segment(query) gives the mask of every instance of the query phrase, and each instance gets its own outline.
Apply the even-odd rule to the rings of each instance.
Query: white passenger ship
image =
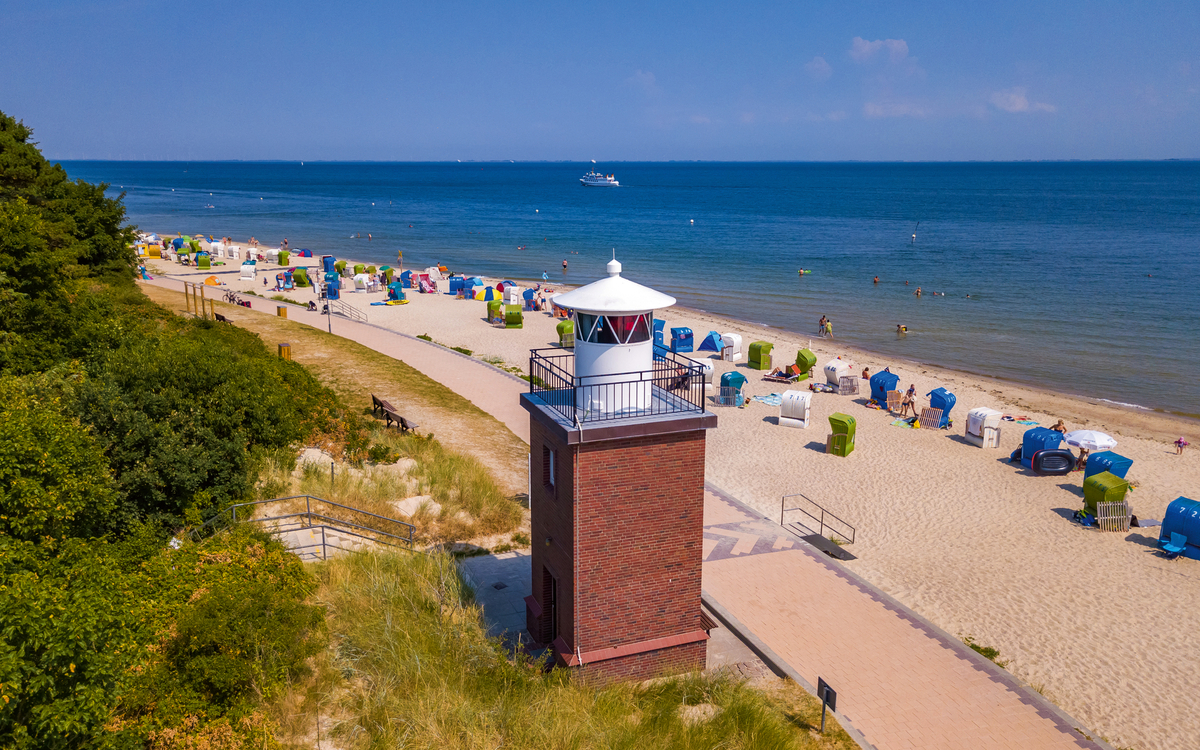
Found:
[[[615,187],[620,185],[613,175],[604,175],[591,170],[580,179],[581,184],[585,186],[598,186]]]

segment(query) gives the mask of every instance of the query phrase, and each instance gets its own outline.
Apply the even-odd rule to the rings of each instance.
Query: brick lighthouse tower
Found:
[[[653,344],[653,313],[674,304],[676,299],[621,277],[621,263],[610,261],[607,277],[555,298],[554,303],[571,311],[575,322],[575,354],[563,349],[533,350],[530,361],[531,386],[521,403],[530,412],[532,561],[532,595],[526,599],[528,629],[534,639],[550,645],[559,666],[582,668],[590,677],[643,679],[666,672],[704,669],[707,636],[701,624],[701,581],[705,431],[716,426],[716,416],[704,409],[705,383],[703,367]]]

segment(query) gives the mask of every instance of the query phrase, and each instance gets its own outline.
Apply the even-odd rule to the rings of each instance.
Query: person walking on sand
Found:
[[[1181,455],[1185,447],[1189,445],[1188,441],[1182,435],[1174,444],[1176,448],[1176,454]]]
[[[913,416],[917,416],[915,405],[915,384],[912,384],[908,390],[902,398],[900,416],[902,417],[906,416],[909,409],[913,411]]]

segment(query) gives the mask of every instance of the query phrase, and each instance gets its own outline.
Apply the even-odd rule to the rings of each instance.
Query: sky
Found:
[[[54,159],[443,161],[448,160],[951,160],[1200,158],[1200,2],[885,2],[500,2],[307,2],[96,0],[89,2],[0,0],[0,109],[30,125],[47,156]]]

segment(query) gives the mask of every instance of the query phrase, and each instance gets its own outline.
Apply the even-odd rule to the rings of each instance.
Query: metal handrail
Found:
[[[368,322],[366,313],[359,310],[340,299],[328,300],[329,308],[332,313],[341,315],[350,319],[362,322]]]
[[[271,522],[292,519],[304,519],[300,522],[279,527],[267,527],[266,532],[274,535],[303,528],[322,529],[324,546],[324,529],[331,528],[361,538],[390,546],[413,548],[415,525],[330,501],[312,495],[298,495],[234,504],[223,510],[201,526],[191,531],[190,535],[193,540],[197,539],[206,527],[214,527],[224,519],[228,523],[253,523],[265,527]],[[260,518],[237,518],[239,509],[299,499],[305,499],[305,511]],[[313,501],[329,506],[397,525],[408,534],[399,534],[327,515],[313,509]],[[382,539],[357,533],[349,529],[355,529],[388,538]]]
[[[854,544],[856,533],[855,528],[847,522],[827,510],[822,506],[801,493],[789,494],[781,498],[780,526],[784,526],[784,517],[786,512],[801,512],[819,524],[819,536],[825,537],[824,532],[826,528],[839,536],[849,544]],[[789,498],[802,498],[820,511],[820,516],[815,515],[807,510],[799,507],[789,508],[784,508]],[[849,534],[827,524],[826,517],[830,518],[842,525],[849,530]]]
[[[291,518],[302,518],[307,520],[311,523],[297,525],[296,529],[311,528],[319,528],[310,522],[315,519],[328,522],[339,528],[352,528],[381,535],[407,544],[412,541],[409,538],[366,526],[361,525],[315,512],[302,512],[264,518],[256,518],[246,519],[243,523],[258,523],[264,525],[272,521],[281,521]],[[272,531],[283,528],[274,525]]]
[[[586,422],[705,411],[705,368],[691,360],[677,357],[668,351],[656,349],[652,369],[590,376],[581,376],[574,372],[574,355],[559,349],[530,350],[530,393],[538,396],[552,409],[571,421]],[[581,400],[587,402],[610,403],[614,401],[645,404],[616,411],[595,410],[577,406]]]

